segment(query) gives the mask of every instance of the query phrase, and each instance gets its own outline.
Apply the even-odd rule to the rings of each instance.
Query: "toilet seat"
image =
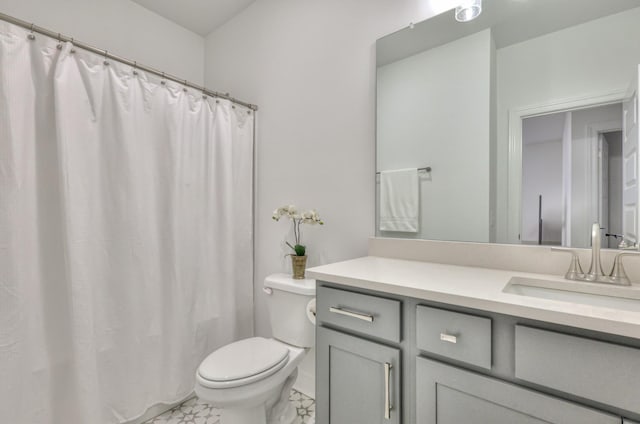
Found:
[[[208,388],[227,388],[243,386],[266,378],[283,368],[289,360],[289,349],[283,344],[275,340],[258,337],[254,337],[229,344],[213,352],[203,361],[198,370],[199,383]]]

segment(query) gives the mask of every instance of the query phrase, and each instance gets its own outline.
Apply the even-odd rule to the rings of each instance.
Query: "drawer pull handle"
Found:
[[[350,317],[358,319],[369,322],[373,322],[375,318],[371,315],[363,314],[336,307],[330,307],[329,310],[330,312]]]
[[[384,416],[385,420],[391,420],[391,412],[393,408],[391,401],[391,392],[390,394],[391,386],[390,377],[392,366],[390,363],[384,363],[384,371],[385,391],[385,395]]]
[[[456,344],[457,342],[457,336],[451,335],[445,333],[441,333],[440,336],[440,340],[442,341],[451,343]]]

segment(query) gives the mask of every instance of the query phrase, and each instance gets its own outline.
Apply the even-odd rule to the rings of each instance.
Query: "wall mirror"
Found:
[[[638,110],[637,97],[640,57],[640,0],[482,0],[483,11],[477,19],[462,24],[456,21],[452,10],[377,40],[376,236],[463,241],[555,245],[589,248],[592,223],[601,223],[604,247],[635,246],[638,240],[639,202]]]

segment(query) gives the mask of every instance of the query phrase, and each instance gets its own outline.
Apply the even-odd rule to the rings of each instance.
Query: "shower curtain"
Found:
[[[87,424],[122,423],[139,416],[153,404],[176,402],[192,393],[198,363],[215,348],[252,333],[252,254],[253,114],[249,110],[160,79],[125,65],[39,35],[31,40],[28,31],[4,22],[0,23],[0,424]]]

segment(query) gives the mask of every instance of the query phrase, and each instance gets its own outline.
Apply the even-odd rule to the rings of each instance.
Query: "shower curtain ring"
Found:
[[[133,72],[132,72],[134,76],[137,76],[138,75],[137,68],[137,61],[134,61],[134,67]]]
[[[108,52],[106,49],[104,52],[104,59],[103,63],[105,66],[109,66],[109,63],[107,59],[108,59]]]
[[[162,85],[166,85],[165,76],[165,72],[162,72],[162,78],[161,83]]]
[[[31,23],[30,28],[30,34],[28,35],[28,39],[31,40],[35,40],[36,38],[34,34],[34,23]]]
[[[57,36],[58,43],[56,47],[59,50],[61,50],[63,46],[62,47],[61,35],[59,32]]]
[[[185,93],[188,92],[187,86],[188,88],[187,81],[185,78],[184,82],[184,86],[183,90]]]

